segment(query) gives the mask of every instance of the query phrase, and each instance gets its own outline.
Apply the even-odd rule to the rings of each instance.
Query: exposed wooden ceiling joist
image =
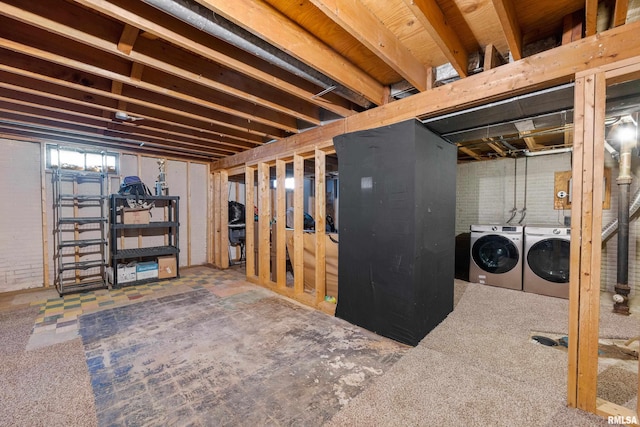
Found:
[[[425,67],[397,38],[390,30],[383,26],[381,22],[359,1],[343,2],[336,0],[310,0],[313,4],[350,34],[373,52],[417,89],[423,91],[427,89],[427,71]]]
[[[512,57],[516,60],[522,59],[522,32],[517,18],[513,0],[492,0],[496,11],[499,17]]]
[[[466,77],[468,74],[468,53],[457,35],[454,29],[449,26],[445,17],[435,0],[404,0],[404,1],[440,48],[460,77]]]
[[[384,87],[317,39],[261,0],[196,0],[201,4],[240,26],[328,76],[365,97],[375,104],[380,105],[386,103],[386,93]]]

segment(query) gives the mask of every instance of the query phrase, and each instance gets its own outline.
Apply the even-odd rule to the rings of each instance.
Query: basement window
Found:
[[[91,151],[65,147],[59,147],[55,145],[47,145],[46,169],[58,169],[91,172],[101,172],[105,170],[110,174],[117,174],[118,154],[101,151]]]

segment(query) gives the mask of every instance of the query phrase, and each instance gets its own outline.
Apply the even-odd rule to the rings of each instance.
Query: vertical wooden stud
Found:
[[[251,167],[245,167],[245,235],[246,233],[245,241],[246,277],[251,278],[256,276],[255,263],[255,244],[254,246],[255,238],[254,206],[255,182],[254,175],[255,169]]]
[[[258,225],[259,229],[258,260],[258,268],[260,281],[263,285],[267,285],[270,280],[270,221],[271,217],[270,212],[270,200],[269,177],[270,169],[268,163],[259,163],[258,168],[258,204],[259,214]]]
[[[191,162],[186,162],[187,174],[187,202],[186,206],[187,228],[187,265],[190,266],[191,264],[191,194],[192,196],[191,187]]]
[[[207,184],[208,188],[207,195],[207,216],[208,220],[206,221],[207,235],[207,262],[214,265],[213,252],[213,246],[214,242],[213,237],[214,211],[213,182],[213,175],[211,172],[211,166],[209,163],[207,166],[208,171],[207,176]]]
[[[220,192],[219,205],[221,229],[220,233],[221,263],[220,268],[227,269],[229,266],[229,245],[228,212],[228,193],[229,195],[228,186],[228,172],[224,170],[220,172]]]
[[[214,177],[214,248],[214,265],[219,268],[221,268],[221,252],[222,248],[221,241],[221,223],[220,190],[221,192],[220,186],[221,176],[219,172],[215,172]]]
[[[276,178],[277,182],[276,195],[276,252],[277,274],[276,281],[279,288],[286,288],[286,186],[286,164],[284,160],[276,160]]]
[[[304,160],[302,156],[296,155],[294,157],[294,241],[293,245],[294,249],[293,259],[294,275],[294,293],[300,296],[304,291],[304,223]]]
[[[326,294],[326,260],[325,256],[326,244],[326,231],[325,227],[326,221],[326,180],[325,176],[326,166],[326,156],[324,151],[316,150],[315,153],[315,233],[315,280],[316,302],[322,302]]]
[[[604,171],[604,113],[606,89],[606,80],[603,72],[577,78],[575,87],[574,144],[572,219],[570,297],[569,340],[568,405],[594,413],[596,409],[596,389],[597,381],[600,281],[602,209],[602,178]]]

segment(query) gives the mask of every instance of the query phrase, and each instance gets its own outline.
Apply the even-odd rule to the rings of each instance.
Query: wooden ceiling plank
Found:
[[[358,0],[347,2],[335,0],[309,0],[327,16],[373,52],[388,65],[420,91],[427,91],[427,69],[398,39],[388,28],[383,25],[371,11]]]
[[[117,46],[118,50],[126,55],[129,55],[133,48],[135,42],[138,37],[140,29],[125,23],[123,31]]]
[[[588,37],[596,34],[597,28],[597,18],[598,4],[598,0],[585,0],[585,36]]]
[[[455,69],[460,77],[466,77],[468,74],[468,53],[453,28],[449,26],[445,17],[442,11],[435,0],[403,0],[412,11],[415,16],[436,43]]]
[[[309,116],[301,114],[306,109],[285,108],[276,102],[265,97],[261,97],[206,78],[200,73],[175,66],[132,50],[129,55],[125,55],[117,49],[114,43],[69,26],[0,1],[0,14],[4,15],[36,27],[73,40],[106,52],[115,54],[132,61],[164,71],[177,77],[187,79],[199,84],[205,85],[238,98],[261,104],[266,107],[301,119],[311,123],[320,123],[317,116]],[[307,102],[319,105],[344,117],[355,113],[339,105],[335,105],[321,98],[312,98],[315,93],[300,88],[282,79],[275,78],[268,73],[255,67],[245,66],[241,62],[231,58],[227,61],[223,60],[227,57],[222,54],[215,55],[213,49],[196,44],[202,48],[196,50],[201,56],[218,61],[234,70],[233,65],[239,66],[238,71],[255,78],[269,85],[280,89]],[[169,37],[178,35],[168,30],[163,30],[158,24],[148,22],[139,17],[136,22],[136,15],[125,11],[124,9],[117,8],[112,14],[115,19],[119,19],[118,11],[126,15],[123,20],[129,18],[133,22],[146,23],[154,28],[167,39],[176,42]],[[188,50],[188,37],[182,37],[185,44],[184,48]],[[256,71],[252,74],[247,71]]]
[[[612,23],[612,27],[617,27],[625,24],[626,22],[629,4],[629,0],[615,0],[614,13]]]
[[[360,94],[377,105],[383,104],[386,100],[383,86],[339,54],[282,14],[261,0],[195,0],[200,4],[223,16],[236,24],[324,74],[348,88]],[[98,0],[80,0],[84,2],[94,3]]]
[[[522,32],[517,18],[513,0],[492,0],[495,9],[497,13],[505,35],[512,57],[516,60],[522,59]]]
[[[210,113],[203,115],[200,119],[209,122],[217,122],[218,124],[272,138],[278,138],[284,135],[276,133],[274,128],[270,130],[264,126],[276,128],[295,133],[298,131],[295,121],[291,118],[288,126],[283,123],[276,123],[272,120],[267,120],[254,113],[245,113],[231,109],[223,105],[214,103],[200,98],[153,85],[143,81],[138,81],[128,75],[124,75],[79,61],[19,43],[0,37],[0,47],[17,52],[100,76],[112,80],[120,81],[149,91],[169,96],[176,99],[190,103],[200,108],[205,107],[243,119],[244,123],[230,124],[223,121],[212,119],[215,115]],[[177,114],[186,115],[190,112],[157,105],[158,109],[172,110]],[[90,87],[82,86],[87,92]],[[136,103],[145,103],[142,99]],[[133,99],[128,102],[137,102]]]

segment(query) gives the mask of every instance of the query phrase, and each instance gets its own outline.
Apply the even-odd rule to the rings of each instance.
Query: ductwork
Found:
[[[146,3],[197,28],[202,31],[256,56],[268,62],[321,87],[325,90],[330,90],[337,94],[362,107],[368,108],[374,105],[361,95],[341,85],[333,80],[273,46],[203,6],[190,0],[142,0]]]

